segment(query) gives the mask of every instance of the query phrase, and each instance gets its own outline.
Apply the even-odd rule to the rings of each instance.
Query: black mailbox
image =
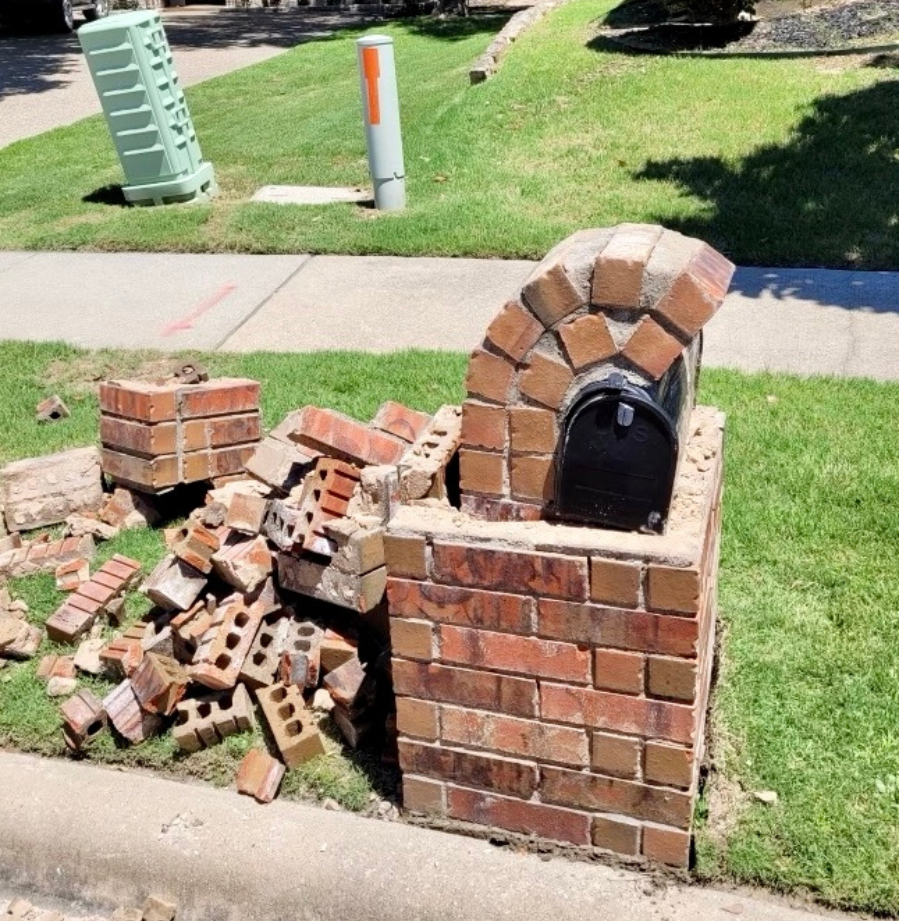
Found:
[[[613,372],[604,379],[588,385],[578,394],[565,416],[556,461],[554,516],[559,518],[628,530],[662,532],[667,519],[677,470],[679,453],[694,400],[700,348],[698,341],[654,385],[642,386],[629,381],[621,372]]]

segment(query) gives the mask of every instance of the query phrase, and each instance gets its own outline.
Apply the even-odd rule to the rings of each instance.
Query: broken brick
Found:
[[[92,742],[106,727],[107,715],[101,702],[89,689],[83,689],[60,706],[60,711],[63,721],[63,735],[67,747],[76,752]]]
[[[186,691],[189,679],[186,669],[173,659],[150,652],[145,656],[131,677],[133,690],[142,708],[151,713],[170,715]]]
[[[270,803],[275,797],[285,772],[285,766],[265,752],[258,749],[251,749],[244,758],[237,773],[236,782],[238,792],[244,794],[252,796],[260,803]]]

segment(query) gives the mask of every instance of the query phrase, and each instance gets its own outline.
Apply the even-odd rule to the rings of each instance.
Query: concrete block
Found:
[[[99,452],[94,447],[74,449],[42,457],[17,461],[6,465],[0,472],[2,483],[2,501],[9,531],[24,531],[63,522],[70,514],[85,510],[98,510],[103,499]]]

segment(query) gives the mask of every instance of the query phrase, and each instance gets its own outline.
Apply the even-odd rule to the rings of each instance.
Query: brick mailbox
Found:
[[[402,505],[387,527],[386,548],[400,760],[406,809],[447,819],[684,866],[688,864],[714,650],[724,417],[713,408],[693,406],[700,329],[722,302],[734,266],[705,244],[655,226],[624,225],[574,234],[546,256],[515,299],[502,308],[471,358],[462,420],[461,509],[433,500]],[[676,462],[663,515],[630,532],[565,519],[556,477],[575,475],[559,459],[573,405],[612,380],[616,406],[653,393],[679,362],[689,383],[687,402],[668,428]],[[615,475],[605,461],[591,467],[589,490],[604,495]],[[617,410],[611,417],[621,439],[632,429],[633,412]]]

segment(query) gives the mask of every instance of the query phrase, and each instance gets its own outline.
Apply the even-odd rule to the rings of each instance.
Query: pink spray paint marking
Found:
[[[234,283],[227,283],[205,299],[190,313],[183,317],[165,325],[161,331],[161,337],[169,337],[179,332],[193,329],[196,321],[211,309],[227,298],[238,286]]]

